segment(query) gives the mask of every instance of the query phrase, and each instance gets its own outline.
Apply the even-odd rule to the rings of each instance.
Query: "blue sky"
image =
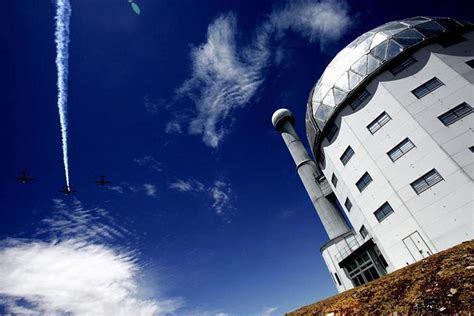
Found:
[[[92,312],[110,314],[218,316],[241,315],[278,315],[336,293],[318,250],[327,238],[296,174],[289,154],[270,122],[271,113],[282,105],[291,108],[297,117],[297,129],[303,139],[305,104],[310,90],[334,55],[357,36],[386,22],[415,15],[451,16],[472,21],[472,11],[468,1],[398,1],[396,6],[382,1],[172,1],[136,0],[142,12],[136,16],[127,0],[71,0],[68,118],[69,157],[71,184],[79,192],[69,198],[56,191],[65,185],[57,102],[54,30],[55,5],[53,1],[6,1],[0,14],[2,51],[0,136],[2,142],[0,196],[0,311],[86,314]],[[39,180],[25,186],[12,179],[24,168]],[[92,181],[104,173],[113,183],[104,189],[96,186]]]

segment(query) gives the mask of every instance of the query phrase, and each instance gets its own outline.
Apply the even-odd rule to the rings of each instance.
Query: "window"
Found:
[[[370,94],[367,90],[363,90],[359,95],[350,105],[353,110],[357,110],[362,104],[370,95]]]
[[[443,114],[438,117],[439,120],[446,126],[448,126],[452,124],[473,112],[473,110],[471,106],[465,102],[464,102]]]
[[[374,213],[375,216],[379,222],[383,221],[384,219],[394,212],[392,208],[388,202],[385,202],[381,207],[377,209]]]
[[[337,273],[334,273],[335,278],[338,284],[341,285],[342,285],[341,281],[340,280]]]
[[[474,146],[470,146],[469,149],[470,151],[474,153]]]
[[[368,236],[368,232],[364,225],[362,225],[359,231],[360,234],[363,238],[364,239]]]
[[[472,68],[474,68],[474,59],[472,59],[467,61],[466,60],[466,64],[470,66]]]
[[[333,173],[331,181],[335,188],[336,186],[337,188],[337,182],[338,180],[334,173]]]
[[[416,62],[416,61],[413,57],[409,56],[403,60],[398,64],[391,68],[390,70],[393,75],[396,75],[401,72],[412,64]]]
[[[456,44],[467,40],[459,34],[448,34],[438,39],[438,43],[445,48]]]
[[[366,172],[357,182],[356,185],[360,192],[362,192],[372,181],[372,179],[370,175]]]
[[[419,194],[443,180],[444,180],[440,174],[435,170],[437,169],[432,169],[432,170],[410,184],[417,194]]]
[[[354,152],[353,150],[349,145],[346,150],[344,152],[340,158],[341,161],[343,165],[346,165],[351,158],[354,154]]]
[[[346,199],[344,204],[348,212],[350,212],[351,208],[352,208],[352,204],[350,200],[347,198]]]
[[[431,92],[435,90],[441,86],[444,85],[438,78],[434,77],[417,88],[413,90],[412,91],[413,94],[419,99],[425,96]]]
[[[368,130],[373,134],[376,132],[391,120],[391,117],[385,112],[384,112],[380,115],[373,121],[367,126]]]
[[[328,132],[327,136],[326,134],[326,138],[327,138],[329,142],[331,142],[338,131],[338,127],[334,124],[333,124]]]
[[[387,154],[393,162],[394,162],[404,155],[409,151],[415,147],[415,146],[411,141],[409,138],[406,138],[387,153]]]

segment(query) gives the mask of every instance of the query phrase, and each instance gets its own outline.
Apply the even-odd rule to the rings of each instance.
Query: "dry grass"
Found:
[[[474,314],[473,276],[474,270],[474,241],[469,241],[444,251],[411,265],[398,270],[377,280],[291,312],[285,315],[293,316],[312,315],[325,315],[331,313],[335,315],[348,315],[365,314],[372,315],[397,313],[405,315],[422,314]]]

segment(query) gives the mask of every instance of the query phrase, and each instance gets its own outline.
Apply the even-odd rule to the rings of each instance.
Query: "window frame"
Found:
[[[371,122],[366,127],[372,135],[373,135],[389,122],[392,120],[391,116],[385,111],[384,111]],[[379,127],[375,129],[374,130],[375,127]],[[385,119],[387,120],[382,120]]]
[[[348,197],[346,197],[346,199],[344,203],[344,205],[347,211],[350,212],[352,208],[353,204],[352,203]]]
[[[338,132],[339,131],[339,127],[335,124],[332,124],[331,128],[328,131],[326,135],[326,139],[330,142],[332,142],[335,136]]]
[[[395,76],[402,72],[413,64],[417,62],[417,60],[411,56],[408,56],[405,58],[396,65],[390,68],[390,72]]]
[[[340,157],[340,160],[343,165],[346,166],[347,164],[354,155],[355,153],[353,149],[352,149],[350,145],[349,145]]]
[[[363,192],[372,181],[373,183],[373,180],[369,173],[367,172],[365,172],[359,179],[356,183],[356,187],[358,188],[359,192]],[[362,188],[361,186],[360,188],[359,183],[363,183],[364,185]],[[366,181],[366,180],[368,176],[369,181]]]
[[[354,112],[355,111],[358,110],[364,102],[366,100],[371,96],[370,92],[365,89],[350,103],[350,106]]]
[[[420,194],[434,186],[440,182],[444,180],[444,179],[440,173],[434,168],[424,174],[420,177],[410,183],[410,185],[418,196]],[[426,185],[422,186],[416,186],[420,183],[424,183]],[[429,179],[434,175],[437,175],[437,177],[433,179]]]
[[[331,182],[333,185],[335,189],[337,187],[338,179],[336,175],[335,174],[335,173],[332,174]]]
[[[448,127],[453,124],[465,117],[474,112],[474,110],[467,102],[463,102],[458,105],[447,111],[437,117],[444,125]],[[458,113],[460,109],[465,108],[466,108],[469,110],[465,112]],[[448,117],[451,117],[454,116],[454,119],[448,119]]]
[[[369,233],[365,226],[366,225],[362,225],[360,229],[359,228],[359,233],[363,238],[364,240],[369,234]]]
[[[379,223],[386,219],[389,216],[394,213],[394,211],[390,204],[387,201],[381,205],[378,209],[373,212],[374,216],[375,216]],[[377,214],[382,214],[382,216],[378,217],[380,216]],[[388,211],[388,212],[386,211],[387,209]]]
[[[423,98],[424,97],[432,92],[436,90],[440,87],[445,85],[441,80],[436,77],[433,77],[416,88],[411,91],[413,95],[419,99]]]
[[[411,150],[416,147],[414,143],[411,141],[409,137],[407,137],[399,143],[390,150],[387,153],[388,157],[394,162],[401,158]],[[398,151],[402,152],[400,153],[402,154],[395,158],[391,155],[393,154]],[[407,150],[403,149],[406,143],[413,145]]]

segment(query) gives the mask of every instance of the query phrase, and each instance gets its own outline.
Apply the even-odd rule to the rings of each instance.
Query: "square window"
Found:
[[[359,231],[360,235],[365,239],[368,235],[368,232],[364,225],[362,225]]]
[[[352,204],[350,200],[347,198],[346,199],[346,200],[344,204],[348,212],[350,212],[351,208],[352,208]]]
[[[353,110],[357,110],[370,95],[370,94],[367,90],[363,90],[359,95],[350,105]]]
[[[406,138],[387,153],[387,154],[393,162],[394,162],[404,155],[409,151],[415,147],[415,146],[411,141],[409,138]]]
[[[384,219],[394,212],[392,208],[388,202],[385,202],[381,207],[374,212],[375,217],[376,217],[379,222],[383,221]]]
[[[401,72],[412,64],[416,62],[416,61],[413,57],[409,56],[403,60],[398,64],[390,69],[391,73],[394,75],[396,75]]]
[[[366,172],[356,183],[356,185],[360,192],[362,192],[372,181],[372,179],[370,175]]]

